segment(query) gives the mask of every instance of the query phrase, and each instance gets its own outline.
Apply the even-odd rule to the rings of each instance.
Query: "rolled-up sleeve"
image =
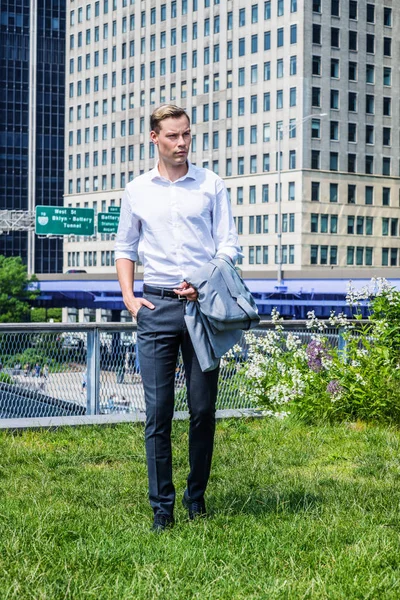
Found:
[[[234,263],[238,257],[243,257],[239,243],[238,236],[232,214],[228,193],[225,184],[221,179],[216,182],[216,195],[212,219],[213,231],[213,237],[216,247],[216,255],[226,254]]]
[[[121,258],[125,258],[135,262],[138,260],[138,248],[140,236],[140,221],[134,214],[132,210],[131,198],[126,188],[125,190],[122,199],[119,225],[114,248],[115,256],[115,261]]]

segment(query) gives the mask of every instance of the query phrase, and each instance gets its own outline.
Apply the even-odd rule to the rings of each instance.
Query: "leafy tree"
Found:
[[[29,302],[35,299],[38,294],[38,290],[29,289],[29,285],[37,280],[35,276],[29,278],[27,274],[27,270],[20,257],[7,257],[0,255],[0,322],[22,322],[26,321],[29,314],[30,306]]]
[[[46,309],[46,308],[39,307],[37,308],[32,308],[30,314],[31,322],[48,322],[51,318],[55,322],[62,322],[62,308],[50,308]]]

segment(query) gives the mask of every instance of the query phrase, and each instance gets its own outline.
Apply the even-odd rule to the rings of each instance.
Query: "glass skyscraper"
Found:
[[[65,20],[66,0],[1,0],[0,8],[0,210],[34,210],[35,205],[63,205],[64,173],[65,39]],[[21,256],[24,262],[28,262],[28,247],[30,243],[32,267],[36,273],[62,272],[63,240],[47,238],[40,239],[31,232],[10,232],[0,235],[0,254],[8,256]]]

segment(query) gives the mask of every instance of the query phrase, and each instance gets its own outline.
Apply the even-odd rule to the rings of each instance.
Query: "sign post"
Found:
[[[88,208],[76,208],[48,206],[36,206],[35,233],[39,235],[79,235],[92,236],[94,233],[94,209]]]

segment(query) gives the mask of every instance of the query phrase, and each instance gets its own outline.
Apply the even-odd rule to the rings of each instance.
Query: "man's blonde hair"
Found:
[[[150,129],[158,134],[160,131],[160,122],[165,119],[170,118],[178,118],[182,116],[186,116],[188,120],[190,127],[190,119],[188,115],[184,109],[175,105],[169,104],[164,104],[155,109],[151,115],[150,120]]]

